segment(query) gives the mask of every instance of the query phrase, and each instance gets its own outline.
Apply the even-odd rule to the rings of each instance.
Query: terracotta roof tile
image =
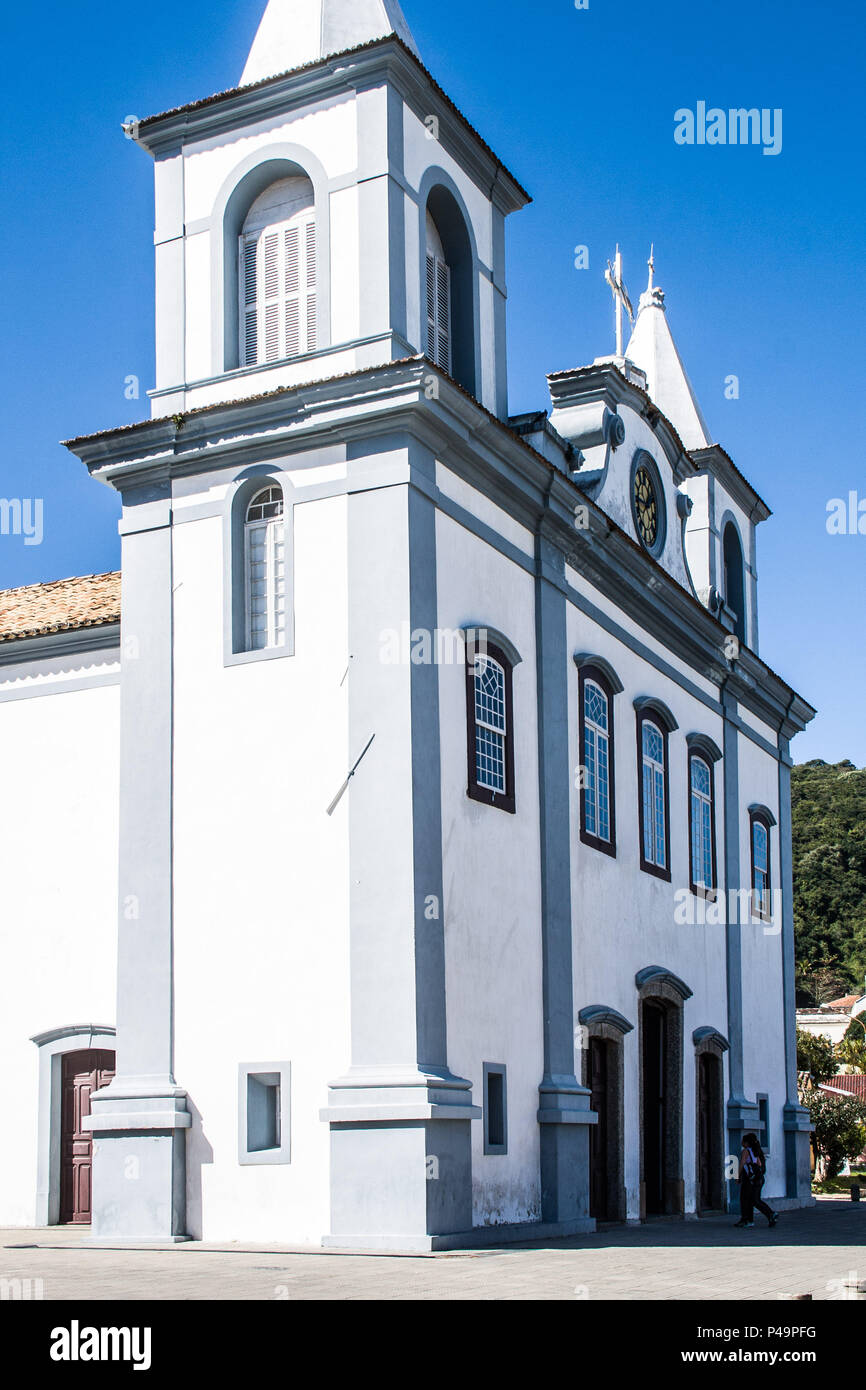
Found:
[[[837,1074],[829,1082],[820,1084],[819,1089],[829,1093],[837,1093],[841,1092],[848,1093],[866,1104],[866,1074]]]
[[[0,591],[0,644],[48,634],[102,626],[120,621],[120,573],[114,573],[77,577],[4,591]]]

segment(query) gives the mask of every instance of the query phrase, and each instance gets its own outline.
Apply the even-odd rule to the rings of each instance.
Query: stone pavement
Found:
[[[642,1226],[607,1228],[593,1236],[479,1251],[441,1253],[425,1256],[367,1256],[229,1243],[199,1243],[144,1249],[86,1247],[81,1229],[0,1230],[0,1281],[31,1280],[31,1296],[52,1300],[506,1300],[778,1300],[810,1292],[817,1301],[858,1297],[844,1286],[848,1280],[866,1282],[866,1203],[821,1198],[815,1208],[784,1213],[773,1231],[759,1218],[754,1230],[735,1230],[732,1217],[713,1216],[696,1221],[654,1220]],[[28,1287],[0,1282],[0,1299]]]

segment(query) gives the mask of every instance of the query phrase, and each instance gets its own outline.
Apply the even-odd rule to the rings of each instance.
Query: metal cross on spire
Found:
[[[633,308],[623,281],[622,266],[622,256],[617,243],[615,258],[613,266],[609,260],[605,274],[605,279],[613,294],[615,303],[616,357],[623,357],[623,324],[622,311],[624,306],[628,314],[630,322],[634,324],[634,315]]]
[[[648,291],[651,292],[654,288],[654,244],[652,242],[650,256],[648,262],[649,272]]]

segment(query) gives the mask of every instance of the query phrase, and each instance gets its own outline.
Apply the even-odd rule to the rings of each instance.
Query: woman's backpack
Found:
[[[763,1178],[765,1171],[765,1166],[762,1160],[762,1156],[757,1155],[750,1147],[746,1152],[748,1156],[744,1163],[744,1175],[752,1182],[757,1182]]]

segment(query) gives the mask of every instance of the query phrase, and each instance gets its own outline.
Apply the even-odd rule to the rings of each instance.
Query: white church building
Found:
[[[770,510],[709,431],[671,336],[663,293],[649,280],[629,343],[618,353],[549,377],[549,407],[510,417],[506,375],[506,219],[530,198],[423,66],[397,0],[270,0],[238,87],[128,126],[155,165],[156,361],[151,420],[68,441],[72,454],[121,499],[122,570],[0,593],[1,1087],[14,1126],[0,1155],[0,1225],[88,1224],[94,1241],[239,1240],[410,1252],[590,1231],[596,1223],[737,1209],[730,1162],[745,1130],[759,1131],[768,1156],[767,1198],[780,1207],[809,1203],[809,1122],[796,1090],[789,742],[815,713],[759,656],[756,530]]]

